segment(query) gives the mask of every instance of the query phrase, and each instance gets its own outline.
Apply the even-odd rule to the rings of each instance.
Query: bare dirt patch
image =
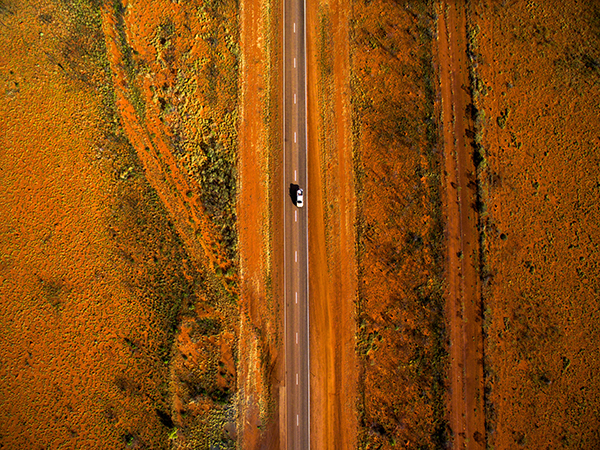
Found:
[[[310,192],[309,226],[311,358],[311,445],[315,448],[353,448],[356,444],[357,417],[355,411],[357,380],[357,363],[354,348],[354,302],[356,298],[356,274],[354,240],[355,206],[354,183],[352,169],[351,120],[349,105],[350,82],[349,73],[349,7],[343,2],[333,1],[308,5],[307,17],[308,47],[308,113],[309,121],[308,164]]]

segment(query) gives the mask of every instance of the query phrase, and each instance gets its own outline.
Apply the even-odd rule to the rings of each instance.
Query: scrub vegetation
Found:
[[[595,3],[514,1],[507,9],[490,2],[470,1],[468,7],[472,91],[475,108],[481,224],[482,259],[481,276],[483,286],[486,395],[486,435],[488,448],[591,448],[598,444],[598,417],[594,414],[600,402],[598,379],[597,327],[599,278],[598,235],[598,169],[600,165],[600,143],[597,136],[600,113],[598,103],[589,100],[600,95],[599,46],[600,10]]]
[[[238,308],[236,205],[238,42],[236,1],[188,2],[179,5],[156,2],[78,1],[3,2],[1,7],[0,76],[5,97],[0,112],[4,123],[0,209],[12,219],[2,227],[1,293],[5,307],[0,318],[3,337],[0,348],[2,387],[1,444],[11,448],[55,447],[90,448],[184,448],[235,447],[235,408]]]
[[[358,409],[360,416],[359,448],[390,448],[397,446],[439,448],[446,443],[446,346],[443,289],[444,234],[441,219],[440,180],[440,161],[435,110],[436,80],[432,58],[435,25],[432,2],[418,2],[358,1],[353,4],[353,25],[351,43],[355,157],[358,203],[358,252],[359,274],[357,351],[361,361]]]
[[[279,394],[283,377],[280,292],[282,276],[280,156],[280,2],[225,0],[0,0],[0,299],[0,448],[276,448],[281,438]],[[444,4],[433,0],[330,0],[308,5],[309,79],[309,142],[319,154],[309,154],[311,212],[313,272],[311,327],[319,332],[313,356],[313,438],[324,445],[365,449],[445,448],[451,445],[447,316],[446,299],[447,232],[442,209],[443,183],[437,16]],[[476,443],[489,448],[594,448],[598,443],[600,393],[598,348],[600,144],[600,7],[594,2],[468,0],[458,6],[466,15],[465,39],[469,128],[465,133],[476,168],[476,199],[471,210],[478,220],[485,387],[485,436],[477,433]],[[257,205],[242,213],[238,205]]]

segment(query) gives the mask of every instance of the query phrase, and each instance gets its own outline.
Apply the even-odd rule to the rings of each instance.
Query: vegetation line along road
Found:
[[[353,151],[357,200],[357,223],[358,293],[356,305],[356,349],[359,362],[358,379],[358,448],[445,448],[447,444],[446,381],[446,323],[444,286],[445,238],[441,204],[442,172],[438,131],[438,90],[434,54],[438,44],[435,38],[436,14],[434,1],[380,2],[363,2],[358,0],[352,3],[351,33],[352,127]]]

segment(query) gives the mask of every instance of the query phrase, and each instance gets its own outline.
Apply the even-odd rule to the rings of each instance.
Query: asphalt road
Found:
[[[284,0],[283,49],[284,90],[283,95],[284,181],[284,265],[285,343],[285,394],[287,450],[305,450],[310,448],[310,426],[309,341],[308,252],[307,213],[310,203],[310,188],[307,184],[306,87],[306,67],[305,0]],[[301,209],[295,205],[295,191],[298,186],[304,189],[304,205]]]

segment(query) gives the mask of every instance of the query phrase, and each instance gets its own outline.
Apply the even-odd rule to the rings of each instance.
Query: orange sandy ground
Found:
[[[230,158],[235,142],[237,79],[235,5],[196,14],[198,5],[160,2],[105,5],[102,10],[82,3],[31,1],[23,4],[3,3],[0,7],[0,72],[4,101],[0,107],[3,127],[0,161],[3,210],[1,276],[2,320],[0,442],[8,448],[117,448],[125,446],[160,448],[172,445],[182,448],[234,442],[236,414],[231,401],[236,384],[237,280],[226,222],[208,216],[201,201],[202,189],[210,189],[198,171],[203,165],[203,143],[214,149],[221,161]],[[216,34],[216,51],[208,46]]]
[[[492,0],[472,2],[471,15],[480,92],[476,105],[484,114],[482,144],[487,158],[480,172],[487,214],[484,221],[485,265],[482,277],[488,283],[484,293],[488,444],[494,448],[597,448],[599,444],[600,364],[598,354],[600,306],[598,302],[600,263],[599,243],[600,143],[598,132],[600,128],[600,5],[596,2],[549,2],[513,1],[503,7]]]
[[[281,145],[276,148],[276,124],[271,123],[269,115],[273,92],[276,87],[272,81],[279,75],[270,64],[276,63],[272,48],[277,44],[272,35],[278,31],[270,28],[280,23],[274,21],[275,9],[269,17],[266,11],[271,2],[260,0],[241,1],[240,18],[240,42],[242,53],[241,78],[241,112],[239,134],[239,177],[240,193],[238,198],[240,250],[241,305],[239,392],[239,417],[238,422],[239,444],[243,449],[280,448],[280,407],[279,403],[280,385],[283,375],[283,357],[281,351],[281,326],[282,316],[278,283],[270,283],[277,275],[273,268],[272,233],[275,227],[274,212],[278,207],[281,190],[273,187],[279,171],[274,170],[273,155],[281,154]]]
[[[307,18],[308,114],[308,170],[309,196],[308,208],[310,277],[311,427],[311,448],[328,449],[354,448],[356,444],[357,418],[356,413],[357,387],[357,362],[354,335],[356,330],[354,308],[356,293],[355,232],[355,200],[352,164],[349,61],[349,7],[344,1],[308,3]],[[325,36],[322,25],[325,15],[328,21]],[[328,60],[328,69],[324,70],[324,58]]]
[[[39,1],[18,5],[11,4],[1,13],[0,72],[3,100],[0,105],[2,122],[0,164],[1,258],[0,267],[1,329],[0,362],[0,441],[2,448],[121,448],[128,442],[156,447],[168,437],[155,412],[156,407],[167,413],[165,384],[169,372],[157,355],[160,346],[165,345],[162,320],[150,305],[153,265],[144,248],[130,240],[140,228],[118,212],[130,204],[147,202],[145,183],[119,177],[127,170],[122,156],[127,150],[117,136],[104,134],[101,118],[102,96],[97,92],[104,74],[89,61],[83,61],[96,38],[103,39],[93,26],[79,34],[74,17],[60,6]],[[145,217],[144,212],[129,211],[132,219],[146,220],[147,226],[165,228],[165,239],[171,239],[165,219]],[[159,257],[165,256],[161,249],[151,248]],[[169,269],[177,278],[178,269]],[[148,241],[138,234],[142,244]]]
[[[480,270],[478,195],[477,173],[473,156],[474,149],[471,92],[463,87],[469,86],[469,64],[467,49],[466,9],[463,1],[453,0],[440,3],[437,8],[438,36],[436,61],[439,67],[441,107],[441,134],[443,138],[443,205],[447,244],[446,275],[446,293],[445,298],[449,340],[448,413],[450,430],[449,439],[453,448],[484,448],[485,444],[482,314]]]

